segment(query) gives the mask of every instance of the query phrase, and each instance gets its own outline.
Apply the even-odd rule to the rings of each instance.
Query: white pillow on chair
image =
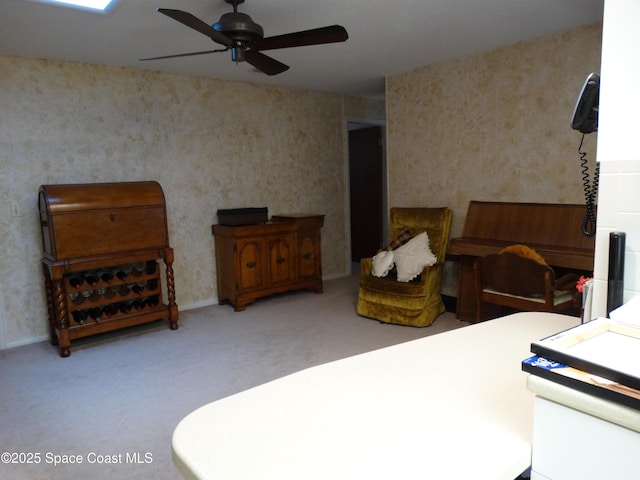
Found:
[[[419,275],[426,266],[432,266],[437,262],[437,258],[431,251],[429,247],[429,240],[426,231],[411,239],[409,242],[393,251],[393,255],[397,271],[397,280],[401,282],[408,282]]]
[[[377,277],[382,277],[386,276],[393,267],[394,263],[394,255],[392,251],[383,250],[378,253],[373,257],[372,274]]]

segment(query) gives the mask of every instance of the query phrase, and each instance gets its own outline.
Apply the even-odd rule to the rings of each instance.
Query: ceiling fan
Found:
[[[215,42],[226,47],[221,49],[144,58],[139,59],[145,61],[199,55],[217,52],[231,51],[232,61],[239,62],[246,61],[259,70],[268,75],[276,75],[288,70],[288,66],[262,53],[260,51],[303,46],[340,42],[348,40],[348,35],[344,27],[336,25],[263,38],[263,30],[261,26],[253,21],[249,15],[238,12],[237,7],[245,0],[224,0],[233,6],[233,12],[225,13],[217,22],[210,26],[190,13],[179,10],[158,8],[157,11],[209,37]]]

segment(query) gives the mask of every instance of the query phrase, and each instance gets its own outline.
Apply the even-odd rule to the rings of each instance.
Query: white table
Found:
[[[576,325],[580,321],[575,317],[543,313],[521,313],[355,356],[308,369],[203,406],[185,417],[175,429],[172,442],[174,463],[187,479],[257,480],[318,479],[463,479],[512,480],[530,466],[533,413],[533,394],[526,388],[526,374],[521,371],[520,362],[529,355],[530,343]]]

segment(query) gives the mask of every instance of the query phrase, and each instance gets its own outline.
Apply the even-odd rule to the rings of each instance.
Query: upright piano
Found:
[[[461,237],[450,240],[448,254],[459,255],[460,263],[457,305],[457,317],[461,320],[475,322],[476,302],[473,281],[473,264],[476,257],[497,253],[507,246],[515,244],[523,244],[535,249],[558,274],[571,272],[592,274],[594,261],[595,237],[589,237],[583,234],[582,225],[586,209],[585,205],[573,204],[554,204],[470,201]]]

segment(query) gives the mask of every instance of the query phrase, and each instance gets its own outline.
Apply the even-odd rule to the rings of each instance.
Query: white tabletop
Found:
[[[512,480],[530,465],[533,409],[533,395],[526,387],[526,375],[521,370],[521,361],[530,355],[530,343],[576,325],[580,321],[575,317],[543,313],[521,313],[359,355],[305,370],[206,405],[188,415],[178,424],[173,437],[173,459],[184,478],[236,480],[249,479],[366,479],[411,478]]]

